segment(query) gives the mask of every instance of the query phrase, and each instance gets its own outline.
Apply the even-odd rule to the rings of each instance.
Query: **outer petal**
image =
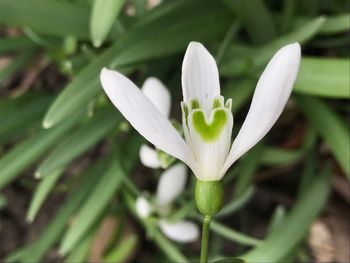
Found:
[[[172,223],[166,220],[160,220],[159,222],[159,226],[163,233],[169,238],[175,241],[182,242],[191,242],[199,238],[199,230],[197,225],[192,222],[188,221],[181,221],[174,223]]]
[[[233,143],[231,150],[222,170],[222,175],[224,175],[229,167],[240,157],[262,139],[278,119],[290,95],[298,72],[301,54],[300,46],[297,42],[286,46],[280,49],[269,62],[258,82],[249,111],[245,120],[236,138]]]
[[[156,199],[158,205],[162,206],[170,203],[181,194],[186,184],[187,172],[185,165],[179,163],[172,166],[164,172],[162,174],[158,183]]]
[[[146,79],[141,89],[143,92],[152,102],[157,108],[165,117],[169,117],[171,105],[171,96],[169,91],[159,79],[152,77]]]
[[[186,103],[193,99],[196,99],[200,101],[204,101],[210,98],[220,95],[220,91],[219,76],[217,66],[215,60],[202,44],[197,42],[191,42],[188,46],[183,62],[182,67],[182,77],[183,99],[185,103]]]
[[[136,87],[135,84],[126,77],[118,72],[104,68],[101,73],[100,79],[103,87],[106,93],[115,106],[137,131],[146,139],[158,148],[179,159],[184,162],[193,169],[194,165],[193,158],[189,148],[183,139],[170,122],[163,114],[159,112],[154,104],[143,94],[141,90]]]
[[[140,148],[139,155],[141,162],[144,166],[154,169],[155,169],[160,167],[160,160],[159,162],[157,151],[154,149],[145,144],[142,144]]]
[[[147,200],[147,199],[142,196],[139,196],[136,201],[135,206],[136,211],[138,215],[142,218],[147,218],[151,213],[153,209],[151,205]]]

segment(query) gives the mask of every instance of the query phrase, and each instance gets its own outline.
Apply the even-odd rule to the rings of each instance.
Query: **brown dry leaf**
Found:
[[[103,253],[109,244],[113,237],[113,234],[115,230],[117,223],[116,219],[113,217],[106,217],[102,222],[100,227],[95,237],[92,245],[91,248],[88,261],[91,262],[102,262]]]
[[[317,220],[311,225],[310,230],[308,241],[310,247],[315,260],[315,262],[319,263],[324,262],[333,262],[335,258],[335,246],[334,241],[332,237],[332,234],[328,226],[321,220]]]

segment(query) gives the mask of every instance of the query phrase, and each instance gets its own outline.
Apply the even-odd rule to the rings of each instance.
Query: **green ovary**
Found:
[[[215,141],[217,139],[227,123],[227,116],[225,110],[221,109],[216,109],[213,115],[212,122],[208,124],[205,119],[205,116],[203,111],[197,111],[193,113],[192,121],[193,123],[194,128],[198,133],[204,141],[209,142]]]

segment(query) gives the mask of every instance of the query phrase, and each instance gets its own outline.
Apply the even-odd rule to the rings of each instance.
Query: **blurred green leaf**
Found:
[[[43,203],[55,185],[55,184],[64,171],[64,168],[60,168],[62,169],[57,169],[51,173],[47,175],[44,179],[41,180],[36,189],[30,203],[27,214],[27,221],[32,222],[36,216]]]
[[[0,117],[1,121],[0,128],[0,143],[5,143],[16,138],[20,135],[25,134],[30,129],[34,130],[40,128],[40,119],[44,114],[47,107],[52,100],[52,96],[42,93],[37,93],[30,92],[14,99],[6,99],[0,101]]]
[[[83,70],[65,89],[58,97],[48,111],[43,122],[45,127],[51,127],[64,119],[77,109],[84,107],[101,91],[98,78],[102,67],[109,67],[120,70],[126,65],[142,61],[166,56],[183,50],[191,40],[203,41],[213,39],[223,34],[229,25],[230,19],[228,11],[218,2],[205,1],[206,4],[196,1],[179,1],[166,4],[148,13],[143,18],[142,23],[126,33],[123,36],[118,42],[108,49]],[[167,30],[163,30],[165,25],[167,25]]]
[[[240,75],[250,73],[253,77],[258,77],[261,72],[260,68],[265,65],[279,49],[288,44],[296,42],[303,43],[307,41],[317,34],[325,21],[325,17],[319,17],[304,23],[292,31],[277,38],[259,48],[255,48],[247,46],[233,46],[228,49],[220,67],[220,75],[225,76],[236,76],[238,72]],[[241,69],[244,64],[243,70]]]
[[[255,51],[252,57],[253,64],[257,66],[261,66],[265,64],[269,59],[271,59],[275,52],[282,47],[288,44],[296,42],[303,43],[310,39],[319,32],[320,29],[326,20],[324,17],[319,17],[314,19],[309,22],[305,23],[287,34],[283,35],[267,44]]]
[[[92,42],[95,47],[99,47],[103,43],[115,21],[125,2],[125,0],[117,0],[119,1],[111,0],[94,0],[91,14],[90,23],[90,33]]]
[[[262,152],[264,147],[262,142],[253,147],[241,160],[239,164],[239,175],[237,178],[235,185],[234,195],[234,199],[241,197],[252,184],[252,181],[255,174],[255,171],[258,169],[260,160],[262,157]]]
[[[89,197],[79,211],[73,223],[65,234],[60,246],[60,253],[64,255],[71,251],[74,247],[89,230],[96,221],[107,206],[120,187],[122,181],[121,178],[125,172],[122,168],[118,157],[114,157],[112,163],[111,161],[105,170],[101,175],[99,180],[95,187],[90,193]]]
[[[245,245],[252,246],[260,245],[261,241],[255,238],[246,235],[236,231],[216,221],[212,220],[210,226],[210,230],[211,230],[219,235],[237,243]]]
[[[324,24],[321,28],[319,32],[321,34],[335,34],[339,33],[344,32],[344,33],[350,30],[350,16],[349,12],[344,14],[340,14],[335,16],[328,16]]]
[[[236,79],[227,83],[224,87],[223,91],[223,95],[226,99],[231,98],[232,98],[232,111],[233,113],[237,113],[241,107],[245,105],[247,102],[252,96],[255,86],[256,83],[252,80],[247,78],[248,79],[240,80],[236,80]]]
[[[215,263],[244,263],[246,262],[242,259],[238,258],[224,258],[226,259],[222,259],[214,262]]]
[[[70,120],[67,120],[63,123],[53,129],[49,130],[42,130],[30,138],[20,143],[15,146],[0,159],[0,188],[4,187],[18,176],[34,162],[39,158],[50,148],[64,136],[75,123],[78,116],[72,116]]]
[[[98,113],[94,116],[86,123],[81,126],[53,149],[51,153],[44,159],[35,172],[35,176],[39,178],[44,177],[52,172],[59,167],[65,167],[74,159],[92,147],[104,137],[109,132],[116,126],[121,117],[117,112],[108,108]]]
[[[310,57],[306,58],[304,57],[301,61],[300,69],[298,75],[294,88],[295,92],[318,96],[337,98],[350,98],[350,78],[349,74],[350,70],[348,59],[339,59]]]
[[[129,235],[119,242],[116,247],[109,252],[104,258],[103,262],[109,263],[118,262],[126,262],[126,261],[135,250],[138,242],[138,236],[135,234],[129,234]]]
[[[0,40],[0,54],[17,51],[26,51],[35,49],[38,46],[26,36],[16,36],[18,37],[14,37],[2,38]]]
[[[87,39],[89,36],[88,28],[89,10],[86,5],[77,4],[73,2],[65,1],[43,0],[28,0],[24,1],[20,0],[13,0],[9,1],[5,0],[0,0],[0,7],[1,13],[0,20],[0,24],[21,26],[30,28],[41,33],[54,36],[65,36],[70,34],[80,38]]]
[[[27,51],[21,53],[10,61],[10,63],[8,64],[0,70],[0,89],[4,88],[4,83],[10,78],[19,70],[23,69],[26,66],[33,56],[33,52],[29,51]]]
[[[35,241],[28,246],[15,251],[9,255],[5,260],[7,262],[41,262],[44,255],[58,240],[63,234],[72,215],[79,207],[82,202],[87,198],[99,179],[102,171],[104,170],[108,160],[104,159],[93,166],[88,168],[87,171],[80,175],[80,179],[74,188],[70,191],[71,193],[67,198],[65,203],[54,216],[52,220],[42,232],[41,236]]]
[[[274,22],[271,15],[269,10],[265,4],[263,0],[252,0],[248,1],[244,0],[235,0],[237,1],[223,0],[232,10],[241,22],[245,27],[247,31],[254,43],[258,44],[262,44],[267,42],[273,39],[277,34]]]
[[[296,203],[292,210],[287,216],[259,246],[240,257],[247,262],[281,262],[282,258],[288,254],[290,250],[294,248],[302,239],[305,235],[310,225],[320,212],[326,201],[330,189],[329,178],[332,170],[328,168],[323,170],[320,175],[315,177],[315,178],[310,184],[308,190]]]
[[[253,197],[255,190],[253,186],[251,186],[247,188],[246,187],[245,191],[236,198],[235,199],[235,195],[229,202],[225,203],[225,204],[218,214],[214,217],[219,218],[224,217],[233,213],[237,211],[241,208]]]
[[[175,245],[164,236],[159,230],[155,229],[154,230],[153,234],[153,239],[154,241],[159,247],[168,257],[168,258],[174,262],[189,262],[189,260],[185,257],[182,254]]]
[[[82,239],[75,247],[67,257],[66,257],[64,262],[87,262],[87,258],[89,254],[91,247],[93,241],[96,233],[96,227],[95,227],[86,234]]]
[[[262,152],[260,162],[264,165],[274,166],[279,165],[284,165],[295,161],[299,159],[303,156],[303,151],[301,150],[294,150],[286,149],[275,147],[265,147]]]
[[[286,216],[286,210],[284,206],[280,205],[278,205],[275,209],[273,213],[268,226],[268,230],[267,233],[269,233],[269,234],[275,231],[276,228],[282,223]]]
[[[349,162],[350,158],[350,154],[349,150],[350,140],[349,136],[350,132],[344,121],[330,107],[319,99],[311,97],[305,96],[295,96],[296,101],[307,119],[312,126],[328,145],[330,148],[336,159],[349,179],[350,179],[350,166]]]

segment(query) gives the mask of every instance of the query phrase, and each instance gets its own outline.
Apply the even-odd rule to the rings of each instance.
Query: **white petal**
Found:
[[[152,77],[146,79],[141,89],[143,92],[152,102],[157,108],[165,117],[169,117],[171,104],[171,96],[169,91],[159,79]]]
[[[204,101],[210,98],[220,95],[220,89],[219,76],[217,66],[215,60],[202,44],[197,42],[191,42],[188,46],[183,62],[182,67],[182,79],[183,97],[183,101],[187,103],[193,99],[196,99],[200,101]]]
[[[233,117],[231,111],[222,107],[223,108],[218,108],[212,111],[209,116],[205,115],[205,123],[207,124],[214,125],[214,117],[216,113],[223,113],[226,118],[224,126],[219,130],[217,132],[216,138],[207,140],[195,127],[194,122],[194,115],[200,113],[206,114],[201,110],[195,109],[189,113],[188,120],[188,131],[189,135],[185,138],[188,140],[198,165],[196,176],[199,179],[203,181],[217,181],[221,179],[221,171],[230,149],[231,143],[231,138],[233,123]],[[203,132],[207,131],[209,128],[208,126]]]
[[[160,167],[160,160],[159,162],[157,151],[154,149],[145,144],[142,144],[140,148],[139,155],[141,162],[144,166],[154,169],[156,169]]]
[[[278,119],[290,95],[298,72],[301,54],[300,46],[297,42],[286,46],[280,49],[269,62],[258,82],[249,111],[243,124],[233,144],[229,155],[222,170],[222,174],[225,174],[228,168],[240,157],[262,139]]]
[[[142,218],[147,218],[151,213],[153,209],[149,202],[143,196],[139,196],[141,197],[138,197],[135,204],[135,208],[138,215]]]
[[[126,77],[118,72],[104,68],[101,73],[100,77],[102,85],[106,93],[114,105],[121,113],[140,134],[159,149],[179,159],[184,162],[193,169],[194,165],[193,158],[189,148],[181,136],[172,125],[168,119],[161,114],[150,100],[143,94],[141,90],[136,87],[135,84]]]
[[[161,174],[157,188],[157,193],[156,197],[157,203],[161,206],[165,205],[170,203],[181,194],[185,186],[187,177],[187,170],[185,165],[179,163],[172,166]]]
[[[182,242],[191,242],[196,240],[199,236],[199,230],[197,225],[192,222],[188,221],[181,221],[174,223],[164,220],[160,220],[159,225],[160,228],[165,235],[169,238],[175,241]]]

